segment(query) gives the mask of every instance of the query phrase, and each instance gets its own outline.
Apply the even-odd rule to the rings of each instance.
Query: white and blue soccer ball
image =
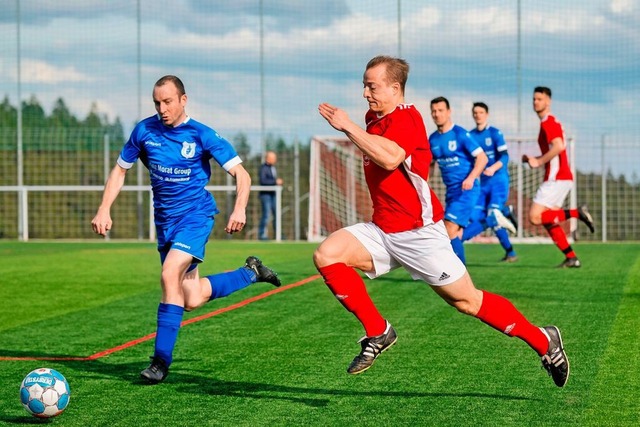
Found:
[[[70,397],[70,390],[68,382],[63,375],[54,369],[44,368],[39,368],[29,373],[22,382],[20,389],[20,399],[22,404],[26,411],[38,418],[47,418],[54,417],[60,414],[67,408]]]

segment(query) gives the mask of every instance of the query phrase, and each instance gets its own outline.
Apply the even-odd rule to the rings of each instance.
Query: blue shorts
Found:
[[[481,185],[481,194],[478,200],[478,205],[482,204],[487,209],[501,209],[507,202],[509,194],[509,181],[505,179],[491,179]]]
[[[473,219],[476,220],[484,219],[490,209],[495,209],[502,210],[508,200],[509,190],[509,181],[501,179],[502,180],[488,180],[482,183],[478,199],[474,209]]]
[[[477,184],[470,190],[463,191],[460,189],[451,192],[447,191],[446,198],[445,218],[444,219],[454,223],[464,228],[468,225],[474,209],[473,209],[477,202],[480,191],[480,186]]]
[[[204,260],[205,251],[205,247],[215,222],[213,216],[197,214],[188,214],[172,223],[163,225],[156,225],[157,241],[157,247],[160,254],[162,264],[171,249],[179,250],[193,256],[193,263],[188,271],[193,270],[197,264]]]

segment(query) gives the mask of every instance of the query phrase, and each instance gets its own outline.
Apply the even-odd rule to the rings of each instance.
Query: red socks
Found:
[[[555,245],[564,253],[567,258],[575,258],[576,255],[568,241],[563,229],[558,224],[571,217],[576,218],[579,216],[577,209],[565,210],[560,209],[558,210],[548,210],[542,213],[541,218],[542,224],[547,231]]]
[[[523,340],[541,356],[547,352],[549,344],[549,340],[540,328],[530,323],[515,307],[509,300],[499,295],[491,293],[483,290],[483,301],[480,309],[476,316],[481,321],[499,331],[509,336],[517,337]]]
[[[364,282],[356,270],[343,263],[337,263],[318,269],[328,287],[345,308],[354,314],[364,327],[368,337],[384,334],[386,327],[386,321],[380,314],[367,293],[366,287]],[[476,317],[483,322],[509,336],[517,337],[523,340],[541,356],[547,352],[549,344],[548,338],[540,329],[529,322],[515,307],[510,301],[503,297],[483,290],[483,297],[482,305]]]
[[[559,208],[558,210],[548,210],[544,211],[541,215],[541,221],[543,225],[547,225],[558,224],[570,218],[579,218],[579,213],[577,209],[568,209],[564,210]]]
[[[386,321],[380,314],[368,294],[363,280],[354,268],[350,267],[343,263],[336,263],[318,269],[328,287],[345,308],[349,311],[353,313],[362,324],[368,337],[376,336],[384,333],[386,326]]]
[[[563,229],[558,225],[544,225],[548,233],[556,246],[564,253],[567,258],[575,258],[576,255],[568,241]]]

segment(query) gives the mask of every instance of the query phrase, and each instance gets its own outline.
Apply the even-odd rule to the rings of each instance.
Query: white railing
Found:
[[[18,235],[21,241],[29,241],[29,206],[28,201],[30,192],[101,192],[105,189],[103,185],[22,185],[20,186],[0,186],[0,192],[16,192],[18,195],[18,219],[19,229]],[[265,186],[255,185],[251,187],[251,191],[275,191],[276,195],[276,213],[275,217],[276,225],[276,234],[273,240],[281,241],[282,231],[282,223],[281,219],[282,207],[282,186]],[[149,224],[148,237],[151,242],[155,240],[155,231],[153,213],[153,203],[152,190],[149,185],[124,185],[121,190],[123,192],[148,192],[150,204],[149,212]],[[214,185],[204,187],[211,192],[231,192],[235,193],[236,188],[235,185]]]

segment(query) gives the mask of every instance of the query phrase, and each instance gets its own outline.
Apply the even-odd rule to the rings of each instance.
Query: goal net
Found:
[[[308,241],[320,241],[336,230],[351,224],[370,221],[372,216],[372,206],[364,176],[360,151],[346,138],[315,136],[310,141],[310,180],[308,230]],[[544,168],[533,169],[519,162],[523,154],[534,155],[540,154],[536,138],[507,138],[510,160],[508,166],[510,177],[510,195],[507,203],[513,206],[517,216],[519,227],[513,242],[527,242],[548,241],[548,235],[543,227],[529,224],[528,213],[532,199],[544,177]],[[429,184],[439,198],[444,203],[445,189],[437,166],[433,166],[430,173]],[[572,220],[562,224],[569,238],[575,237],[576,221]],[[487,231],[473,240],[477,242],[497,242],[492,232]],[[565,207],[576,207],[575,183]],[[574,141],[569,137],[568,144],[571,165],[574,166]]]

